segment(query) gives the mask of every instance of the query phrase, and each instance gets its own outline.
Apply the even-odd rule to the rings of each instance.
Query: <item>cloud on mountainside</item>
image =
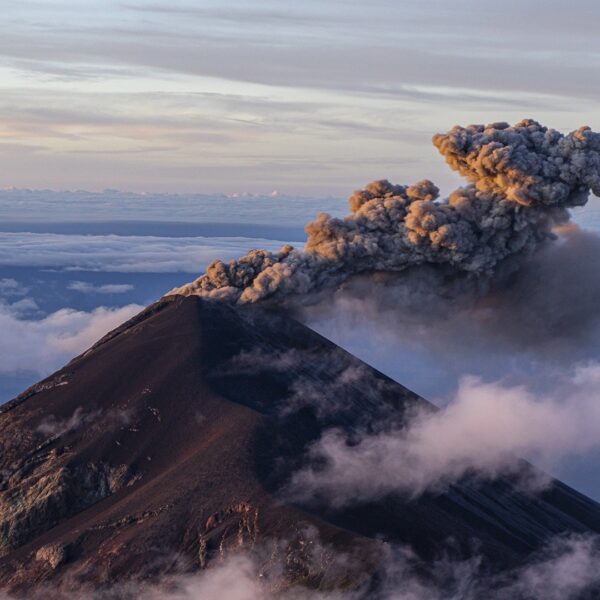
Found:
[[[474,378],[463,379],[456,395],[445,409],[437,412],[421,411],[413,415],[406,427],[359,435],[355,431],[351,438],[340,430],[330,429],[310,448],[310,456],[318,466],[305,467],[294,475],[289,490],[293,497],[304,500],[320,497],[337,506],[379,499],[392,492],[413,498],[427,491],[442,491],[465,476],[474,474],[482,478],[494,478],[501,474],[520,474],[522,467],[516,457],[528,457],[539,467],[547,469],[554,468],[570,456],[586,453],[600,447],[596,433],[600,425],[600,363],[579,368],[553,394],[538,395],[521,386],[513,387],[495,383],[485,383]],[[544,486],[543,475],[539,481],[523,483]]]

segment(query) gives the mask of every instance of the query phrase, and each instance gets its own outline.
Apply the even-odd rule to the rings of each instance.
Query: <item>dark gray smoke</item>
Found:
[[[433,142],[451,167],[469,180],[470,184],[453,191],[447,199],[438,200],[439,189],[427,179],[411,186],[393,185],[385,180],[373,182],[350,198],[351,214],[341,220],[322,213],[306,227],[308,238],[304,251],[286,245],[277,253],[257,249],[227,264],[221,261],[212,262],[205,274],[183,287],[172,290],[170,294],[199,295],[241,304],[306,294],[337,285],[355,275],[383,271],[398,272],[415,265],[443,265],[458,273],[492,276],[501,262],[512,256],[526,256],[551,237],[552,227],[569,221],[568,208],[585,204],[590,191],[600,196],[600,135],[585,127],[566,135],[531,120],[525,120],[512,127],[504,123],[453,128],[449,133],[434,135]]]

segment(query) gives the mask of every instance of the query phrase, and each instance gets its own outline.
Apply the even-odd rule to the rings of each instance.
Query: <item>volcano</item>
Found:
[[[236,548],[255,549],[273,540],[285,540],[278,550],[286,559],[285,578],[297,580],[320,576],[317,568],[307,566],[305,539],[312,534],[328,547],[361,556],[360,569],[342,575],[359,580],[374,574],[383,546],[396,543],[410,545],[418,555],[431,562],[443,547],[463,556],[476,552],[497,566],[518,564],[553,536],[566,533],[600,532],[600,505],[556,480],[536,494],[523,492],[510,477],[483,481],[464,480],[442,493],[427,493],[415,499],[396,497],[334,509],[321,499],[301,504],[281,492],[292,473],[306,462],[306,448],[331,426],[348,431],[387,419],[402,421],[413,407],[433,406],[290,317],[255,306],[235,307],[193,296],[165,297],[115,330],[59,371],[0,408],[0,587],[26,594],[41,583],[66,589],[80,584],[106,585],[128,579],[152,580],[174,572],[195,572]],[[341,374],[352,372],[340,385]]]

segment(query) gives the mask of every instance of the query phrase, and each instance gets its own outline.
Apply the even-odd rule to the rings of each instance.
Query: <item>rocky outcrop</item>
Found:
[[[198,563],[201,569],[207,565],[209,559],[217,556],[222,559],[226,556],[228,549],[235,548],[254,549],[259,539],[259,509],[246,502],[234,502],[226,508],[213,513],[209,516],[201,527],[198,539]]]
[[[37,551],[35,555],[36,560],[42,562],[47,563],[53,571],[65,562],[67,557],[67,549],[63,544],[57,543],[41,546]]]
[[[88,464],[84,466],[71,466],[63,464],[59,456],[53,451],[44,456],[44,460],[26,466],[13,472],[3,483],[3,489],[0,493],[0,556],[22,545],[56,525],[65,518],[82,511],[117,491],[129,482],[135,479],[125,465],[114,467],[102,462]]]

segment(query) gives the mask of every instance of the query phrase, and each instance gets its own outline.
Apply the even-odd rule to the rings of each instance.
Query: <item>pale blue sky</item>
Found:
[[[135,191],[230,193],[240,191],[263,193],[276,189],[292,194],[345,196],[372,179],[385,177],[402,184],[427,176],[448,189],[455,181],[430,143],[431,135],[452,125],[533,117],[559,129],[573,129],[584,123],[600,130],[598,67],[600,63],[600,4],[595,0],[503,0],[400,0],[301,2],[259,0],[226,2],[171,0],[105,0],[101,2],[78,0],[0,1],[0,186],[96,190],[109,187]]]

